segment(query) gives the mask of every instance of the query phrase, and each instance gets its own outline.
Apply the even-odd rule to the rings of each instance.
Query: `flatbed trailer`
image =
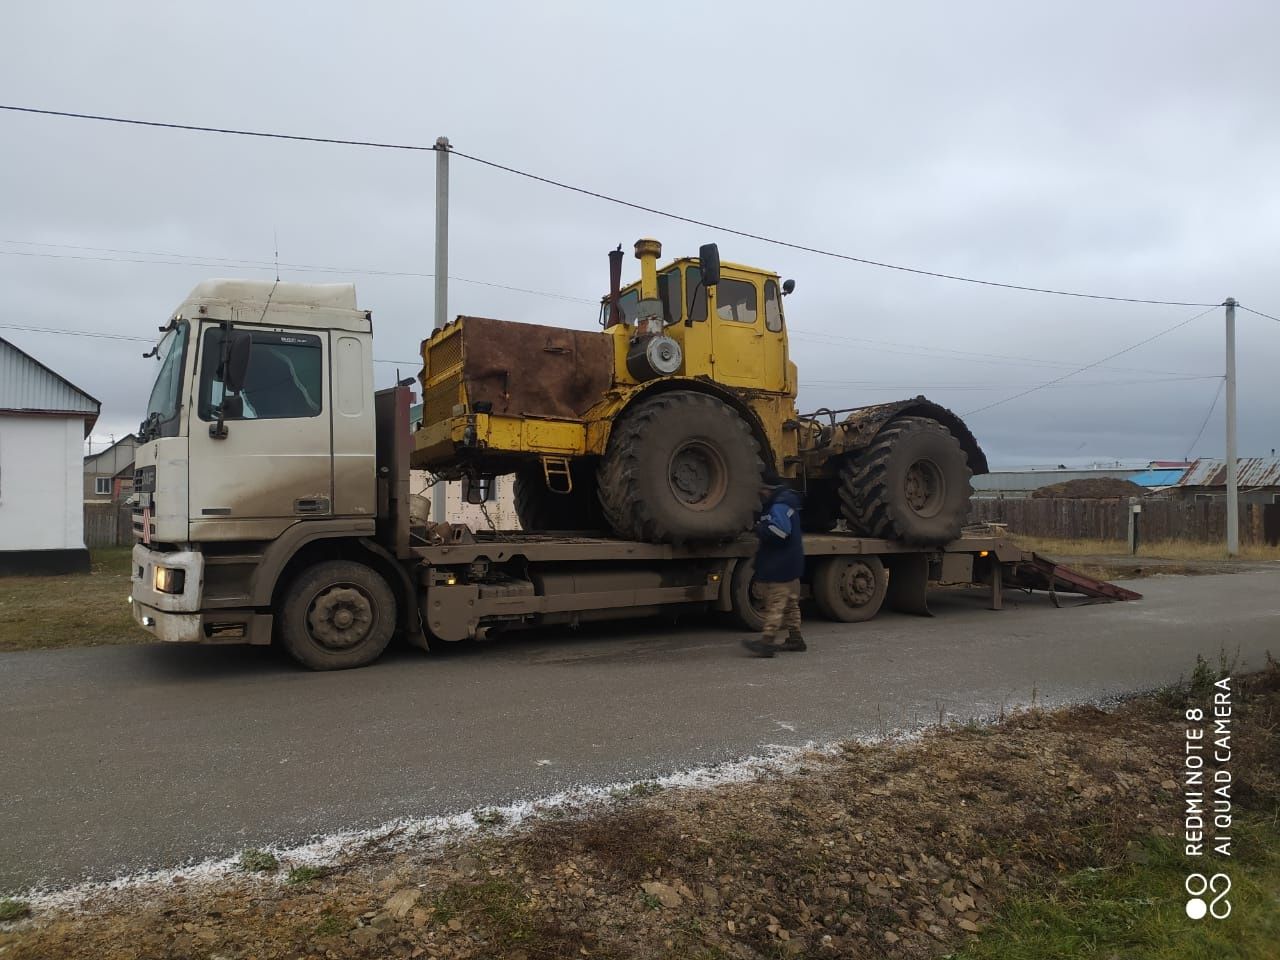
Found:
[[[402,388],[378,394],[379,474],[386,479],[379,508],[386,544],[402,561],[417,597],[422,643],[484,637],[497,631],[684,612],[722,612],[747,630],[758,631],[763,623],[761,595],[754,585],[755,539],[748,536],[723,544],[683,546],[622,540],[590,531],[527,532],[507,530],[476,531],[457,525],[414,526],[408,504],[408,392]],[[1079,574],[1024,550],[1010,540],[982,529],[938,547],[925,548],[888,540],[837,533],[805,534],[806,569],[802,579],[802,598],[811,598],[820,615],[841,623],[872,619],[885,604],[893,611],[929,616],[928,591],[931,584],[980,585],[989,588],[991,609],[1001,609],[1005,586],[1080,594],[1102,599],[1137,599],[1139,594]]]
[[[486,636],[497,630],[685,612],[727,613],[746,630],[759,630],[763,622],[760,596],[753,584],[755,542],[746,538],[713,547],[682,547],[625,541],[581,532],[527,534],[516,530],[475,533],[463,527],[448,527],[449,541],[413,546],[422,624],[432,639],[450,641]],[[1000,610],[1006,586],[1119,600],[1135,599],[1140,595],[1053,564],[1000,536],[965,536],[940,548],[922,549],[894,542],[832,533],[805,536],[806,567],[801,592],[827,620],[857,622],[871,619],[885,606],[894,611],[930,617],[928,589],[938,584],[986,587],[992,610]]]

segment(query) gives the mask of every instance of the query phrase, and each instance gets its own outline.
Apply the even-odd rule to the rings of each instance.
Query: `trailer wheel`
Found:
[[[763,592],[755,581],[755,565],[753,557],[739,559],[734,567],[730,582],[731,616],[735,623],[749,632],[758,633],[763,630],[765,610]]]
[[[316,670],[342,669],[363,666],[377,659],[389,643],[396,623],[396,602],[391,589],[380,575],[364,564],[347,561],[326,561],[306,569],[286,587],[280,614],[282,643],[290,654],[303,665]]]
[[[879,610],[886,595],[888,579],[884,565],[877,556],[855,556],[851,557],[834,557],[822,561],[817,565],[812,578],[813,597],[816,605],[825,618],[840,622],[859,622],[871,619]]]
[[[595,470],[575,460],[571,465],[573,488],[568,494],[554,492],[547,488],[541,463],[535,462],[521,467],[514,478],[514,506],[523,531],[541,531],[602,530],[606,525],[597,492]]]
[[[731,539],[748,529],[760,506],[760,485],[764,467],[758,442],[744,420],[736,411],[718,398],[690,391],[675,391],[642,400],[627,412],[614,429],[598,472],[599,499],[609,525],[620,537],[658,543],[715,542]]]
[[[866,536],[897,540],[920,545],[940,545],[958,537],[967,518],[972,492],[969,462],[956,437],[940,423],[926,418],[900,417],[891,421],[863,453],[845,460],[840,469],[840,495],[842,511],[852,531]]]

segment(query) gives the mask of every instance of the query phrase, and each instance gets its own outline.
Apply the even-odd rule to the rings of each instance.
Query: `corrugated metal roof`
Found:
[[[1185,468],[1180,467],[1167,469],[1151,469],[1132,476],[1128,478],[1131,482],[1144,487],[1157,488],[1175,485],[1184,474]]]
[[[96,421],[101,405],[98,401],[5,339],[0,338],[0,410],[10,411],[79,414]]]
[[[1237,458],[1238,486],[1244,488],[1280,486],[1280,457],[1257,457],[1253,458]],[[1226,461],[1219,459],[1198,459],[1188,469],[1177,485],[1181,487],[1226,487]]]

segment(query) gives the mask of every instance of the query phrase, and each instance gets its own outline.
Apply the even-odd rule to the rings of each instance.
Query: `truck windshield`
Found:
[[[158,364],[158,370],[147,407],[147,415],[142,426],[143,441],[157,437],[177,436],[179,431],[179,413],[181,405],[182,377],[189,327],[185,321],[178,321],[163,337],[157,347],[155,356]]]

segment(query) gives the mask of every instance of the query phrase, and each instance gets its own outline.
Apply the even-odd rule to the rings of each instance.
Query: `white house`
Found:
[[[0,574],[23,575],[88,571],[89,557],[83,541],[83,443],[98,418],[100,402],[9,342],[0,337]]]

